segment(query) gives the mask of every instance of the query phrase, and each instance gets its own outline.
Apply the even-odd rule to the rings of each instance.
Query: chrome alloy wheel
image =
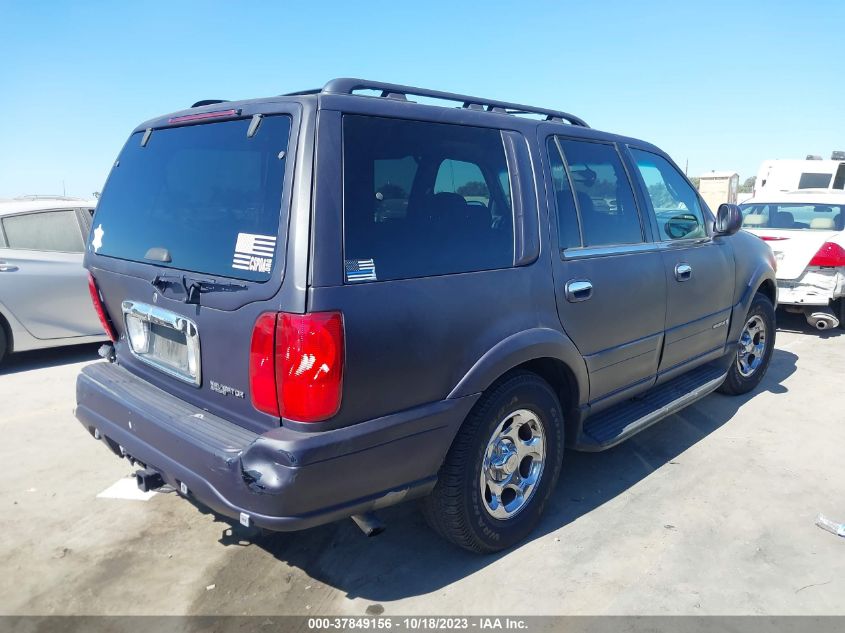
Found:
[[[754,315],[749,318],[744,327],[738,344],[737,361],[738,371],[743,377],[747,378],[754,374],[763,363],[766,351],[767,334],[765,322],[760,316]]]
[[[521,409],[510,414],[498,424],[486,447],[480,475],[480,489],[485,508],[491,517],[501,520],[510,519],[525,507],[539,484],[545,461],[545,441],[543,427],[536,414],[529,410]]]

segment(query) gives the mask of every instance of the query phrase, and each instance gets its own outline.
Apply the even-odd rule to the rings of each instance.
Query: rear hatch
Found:
[[[768,242],[774,253],[777,261],[777,278],[787,280],[793,280],[799,278],[807,268],[814,257],[825,243],[832,240],[843,229],[842,205],[813,203],[790,203],[786,204],[770,203],[753,203],[741,205],[744,219],[742,227]]]
[[[284,283],[289,211],[300,106],[294,102],[283,105],[272,103],[273,112],[256,112],[257,104],[220,104],[145,124],[133,132],[115,163],[99,201],[85,258],[118,337],[115,347],[117,362],[143,379],[203,409],[258,432],[279,425],[279,419],[256,410],[251,404],[248,386],[250,341],[254,324],[261,312],[281,310],[277,297]]]

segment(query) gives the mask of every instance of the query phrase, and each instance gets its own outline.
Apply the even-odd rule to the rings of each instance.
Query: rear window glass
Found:
[[[258,281],[268,280],[274,267],[278,270],[285,239],[278,239],[285,160],[291,122],[288,116],[264,117],[254,137],[248,138],[249,119],[154,130],[144,148],[141,144],[144,133],[135,133],[129,140],[114,167],[97,206],[90,248],[99,254],[136,261],[149,261],[145,257],[151,248],[166,249],[171,262],[151,261],[157,265],[213,275]]]
[[[798,230],[843,230],[843,205],[813,204],[783,204],[770,203],[766,204],[753,204],[739,205],[743,215],[743,227],[748,229],[767,228]]]
[[[492,269],[512,266],[514,253],[513,220],[510,197],[510,180],[501,132],[491,129],[351,115],[344,116],[344,219],[345,275],[348,283],[409,278]]]

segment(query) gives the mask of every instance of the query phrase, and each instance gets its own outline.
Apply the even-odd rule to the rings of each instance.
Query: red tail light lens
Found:
[[[105,311],[102,298],[95,280],[89,271],[88,278],[88,286],[94,309],[105,332],[111,341],[115,342],[117,338],[114,328],[110,320]]]
[[[845,249],[838,244],[831,242],[826,242],[819,250],[810,262],[809,266],[830,267],[836,267],[845,266]]]
[[[256,322],[252,335],[249,366],[250,389],[253,406],[258,410],[278,417],[279,411],[275,367],[275,340],[277,315],[273,313],[265,313],[260,316]]]
[[[343,320],[339,312],[300,314],[280,314],[278,319],[276,368],[278,381],[280,411],[284,417],[304,422],[314,422],[326,419],[337,413],[341,400],[344,353]]]
[[[340,409],[344,358],[344,332],[342,316],[338,311],[306,314],[270,313],[262,315],[257,321],[253,333],[250,360],[250,382],[253,405],[260,411],[302,422],[316,422],[332,417]]]

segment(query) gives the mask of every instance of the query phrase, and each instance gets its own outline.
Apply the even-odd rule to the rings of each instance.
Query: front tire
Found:
[[[839,329],[845,330],[845,297],[842,297],[835,301],[833,307],[839,321]]]
[[[757,387],[766,373],[774,349],[776,333],[775,311],[770,299],[762,293],[757,293],[753,299],[738,343],[736,353],[724,382],[719,388],[720,392],[731,395],[739,395],[747,393]]]
[[[423,513],[430,526],[444,538],[465,549],[479,553],[491,553],[505,549],[524,539],[536,525],[558,480],[563,456],[563,420],[559,401],[551,385],[531,372],[519,372],[501,381],[484,394],[465,420],[439,472],[438,481],[430,495],[423,500]]]

